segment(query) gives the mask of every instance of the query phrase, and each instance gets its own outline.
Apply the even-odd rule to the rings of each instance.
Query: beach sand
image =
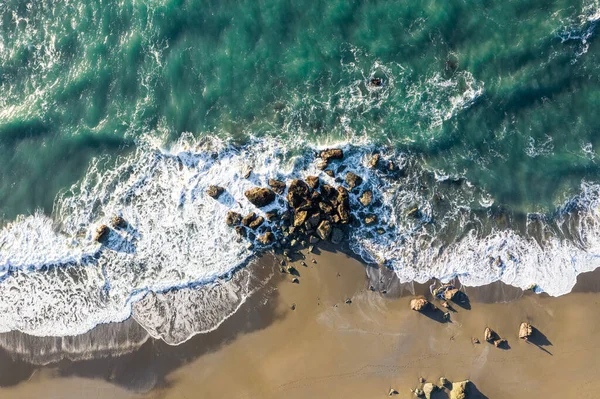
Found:
[[[392,388],[398,391],[398,398],[415,397],[409,389],[420,387],[419,377],[437,384],[442,376],[451,381],[469,380],[473,383],[472,398],[566,398],[597,397],[600,384],[597,379],[600,345],[595,338],[600,325],[598,314],[600,274],[596,272],[581,275],[573,293],[557,298],[522,291],[499,283],[477,288],[463,287],[470,301],[453,306],[450,322],[443,322],[440,312],[422,314],[408,309],[413,293],[429,295],[429,285],[399,284],[388,271],[379,270],[343,253],[327,249],[318,254],[307,254],[306,266],[293,262],[299,274],[299,284],[292,283],[290,275],[277,272],[268,285],[253,295],[241,309],[213,332],[196,336],[177,347],[150,338],[133,352],[117,356],[80,361],[65,360],[42,367],[30,365],[4,353],[0,360],[1,398],[184,398],[383,398]],[[487,325],[508,341],[508,348],[500,349],[484,341],[483,332]],[[529,321],[537,330],[530,342],[517,338],[521,321]],[[279,268],[279,260],[268,254],[252,267],[263,270]],[[481,344],[472,343],[475,336]]]

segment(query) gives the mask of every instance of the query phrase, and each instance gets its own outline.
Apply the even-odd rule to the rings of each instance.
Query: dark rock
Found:
[[[249,201],[254,205],[258,207],[263,207],[268,205],[272,203],[275,199],[275,192],[270,189],[258,187],[254,188],[246,191],[244,194]]]
[[[444,299],[448,301],[455,301],[458,297],[460,295],[460,291],[459,290],[455,288],[451,288],[444,291]]]
[[[396,389],[390,388],[390,390],[388,394],[388,396],[390,396],[397,395],[398,393],[398,391],[394,390]]]
[[[498,339],[493,342],[494,346],[498,348],[506,348],[506,347],[508,343],[506,339]]]
[[[416,207],[411,209],[407,212],[407,216],[415,218],[419,218],[421,215],[420,211],[418,207]]]
[[[320,160],[319,162],[318,160],[316,167],[320,170],[325,170],[327,168],[328,164],[328,162],[324,160]]]
[[[383,84],[383,80],[380,78],[371,78],[369,82],[369,85],[373,87],[381,87]]]
[[[337,200],[338,204],[343,204],[346,206],[350,205],[349,204],[349,194],[347,189],[341,186],[340,185],[337,189]]]
[[[339,244],[342,242],[344,235],[342,230],[338,228],[334,228],[332,229],[331,242],[334,244]]]
[[[255,220],[257,216],[256,216],[255,212],[251,212],[245,216],[241,221],[242,225],[246,226],[247,227]]]
[[[306,211],[297,211],[295,214],[294,219],[293,226],[298,227],[298,226],[302,226],[305,223],[308,216],[308,212]]]
[[[499,335],[493,330],[488,327],[486,327],[486,329],[484,331],[484,339],[489,342],[495,341],[499,339],[500,339]]]
[[[278,194],[283,194],[285,190],[286,186],[286,184],[282,181],[274,179],[269,179],[268,181],[268,185]]]
[[[318,226],[321,219],[321,217],[319,213],[313,213],[306,221],[306,226],[308,230],[313,229],[317,227]]]
[[[233,211],[229,211],[226,216],[225,221],[227,225],[232,226],[238,225],[241,223],[242,219],[242,215],[238,213]]]
[[[218,199],[225,191],[225,189],[224,188],[219,186],[212,185],[208,188],[207,193],[211,198]]]
[[[366,192],[365,190],[359,198],[359,202],[364,206],[367,206],[371,204],[373,196],[372,192],[368,190]]]
[[[351,304],[352,302],[353,301],[349,298],[348,297],[345,301],[346,304]]]
[[[327,240],[329,237],[331,233],[332,229],[331,223],[330,222],[325,220],[320,223],[317,229],[317,233],[322,240]]]
[[[234,227],[234,228],[237,234],[238,233],[240,236],[245,237],[246,235],[246,229],[242,226],[238,226],[240,225]]]
[[[338,215],[339,215],[340,223],[345,224],[349,223],[350,221],[350,212],[348,207],[342,204],[341,204],[337,207]]]
[[[329,177],[334,178],[335,178],[335,174],[333,170],[326,170],[323,172],[329,176]]]
[[[311,235],[309,239],[309,243],[311,244],[315,244],[319,242],[319,238],[313,235]]]
[[[296,208],[307,201],[310,197],[310,189],[308,185],[303,181],[298,179],[294,179],[290,184],[288,191],[287,197],[288,201],[292,207]]]
[[[328,150],[321,151],[320,156],[324,161],[328,162],[331,160],[339,160],[344,158],[343,150],[339,149],[326,149]]]
[[[365,224],[367,225],[371,225],[376,223],[378,219],[377,216],[378,215],[367,215],[364,219]]]
[[[266,212],[266,219],[271,222],[276,221],[279,215],[277,210],[273,210],[273,211]]]
[[[275,237],[273,233],[271,232],[266,232],[265,234],[257,238],[257,241],[262,244],[265,245],[267,245],[271,243],[275,240]]]
[[[317,176],[307,176],[306,179],[306,181],[310,188],[314,189],[318,188],[319,184],[319,177]]]
[[[261,216],[259,216],[250,223],[249,226],[251,229],[255,229],[262,225],[264,221],[264,218]]]
[[[338,193],[336,189],[330,185],[326,184],[322,184],[320,190],[322,195],[324,199],[330,201],[337,198]]]
[[[361,177],[352,172],[348,172],[346,175],[345,180],[348,186],[352,189],[362,184],[363,180]]]
[[[291,212],[288,210],[287,210],[283,212],[281,216],[281,220],[286,221],[290,220],[291,218]]]
[[[474,337],[472,339],[472,343],[475,344],[480,344],[480,342],[478,338]]]
[[[324,214],[328,215],[332,214],[334,210],[332,206],[329,204],[325,202],[320,202],[319,205],[319,207]]]
[[[111,220],[111,224],[113,228],[125,228],[127,225],[127,221],[126,223],[125,219],[120,216],[114,216]]]
[[[104,225],[99,226],[96,231],[94,236],[94,240],[98,242],[101,242],[105,240],[108,236],[110,232],[110,228],[106,225],[102,224]]]
[[[376,154],[378,153],[374,154],[371,157],[368,162],[368,166],[371,168],[375,168],[380,159],[380,154]]]
[[[292,280],[291,279],[292,283],[299,284],[299,279],[296,277],[295,276]]]

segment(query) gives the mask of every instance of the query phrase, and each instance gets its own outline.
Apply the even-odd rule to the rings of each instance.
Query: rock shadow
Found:
[[[548,350],[543,347],[548,346],[552,346],[552,344],[545,334],[544,334],[536,328],[532,326],[532,334],[527,340],[527,342],[534,345],[543,351],[552,356],[553,354]]]

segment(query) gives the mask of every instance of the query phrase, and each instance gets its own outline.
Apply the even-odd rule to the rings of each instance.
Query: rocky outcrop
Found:
[[[362,184],[363,180],[361,177],[352,172],[348,172],[346,175],[345,179],[346,183],[351,190],[356,187]]]
[[[106,240],[110,232],[110,228],[106,225],[103,224],[97,228],[94,236],[94,240],[98,242],[102,242]]]
[[[371,204],[373,196],[371,191],[367,190],[368,191],[364,191],[359,198],[359,202],[364,206],[367,206]]]
[[[299,208],[303,203],[307,203],[310,198],[310,188],[303,180],[296,179],[291,182],[288,190],[287,199],[290,205],[294,208]]]
[[[521,339],[528,340],[531,336],[533,333],[533,328],[530,323],[524,322],[520,324],[519,333],[519,338]]]
[[[286,188],[286,186],[285,182],[279,180],[273,179],[269,179],[268,181],[268,185],[272,188],[275,193],[279,194],[283,194]]]
[[[227,214],[225,221],[227,225],[231,226],[235,226],[240,224],[242,220],[242,215],[238,213],[233,211],[229,211]]]
[[[214,185],[212,185],[208,187],[207,194],[211,197],[215,199],[218,199],[225,191],[226,190],[222,187]]]
[[[259,187],[257,187],[247,190],[244,194],[249,201],[255,206],[260,208],[268,205],[272,203],[275,199],[275,192],[271,189]]]
[[[427,309],[430,305],[430,303],[423,297],[419,297],[412,299],[410,303],[410,308],[415,311],[423,311]]]
[[[307,230],[311,230],[317,227],[321,221],[321,217],[319,213],[317,212],[318,213],[313,213],[306,221],[306,226]]]

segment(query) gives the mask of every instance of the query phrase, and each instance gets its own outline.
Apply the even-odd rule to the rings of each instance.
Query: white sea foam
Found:
[[[417,159],[382,148],[380,169],[370,169],[367,164],[374,147],[344,145],[346,156],[342,164],[336,164],[337,178],[331,178],[316,168],[313,147],[292,146],[274,139],[259,139],[239,148],[215,139],[197,140],[186,134],[169,150],[142,144],[136,153],[118,160],[115,166],[94,162],[82,182],[57,198],[53,218],[37,214],[20,218],[0,230],[0,297],[0,331],[19,330],[33,335],[48,336],[74,335],[85,332],[99,324],[124,320],[132,314],[153,335],[175,345],[202,331],[210,331],[238,309],[252,290],[249,275],[231,274],[261,248],[252,248],[223,222],[229,209],[243,214],[254,210],[260,214],[285,204],[280,198],[269,208],[256,210],[242,194],[250,187],[267,185],[268,178],[288,179],[318,174],[327,184],[340,185],[347,170],[363,176],[364,183],[350,195],[355,219],[362,220],[367,213],[377,213],[380,222],[373,226],[353,226],[349,246],[364,258],[393,268],[401,281],[425,281],[433,277],[446,280],[459,276],[466,285],[480,285],[499,280],[525,289],[532,284],[554,296],[570,292],[578,274],[598,267],[600,251],[598,203],[600,187],[589,184],[582,185],[582,194],[557,211],[553,227],[533,215],[527,227],[544,229],[543,240],[511,230],[481,227],[489,224],[492,197],[461,177],[424,169]],[[112,230],[103,247],[92,240],[97,225],[109,222],[113,215],[122,215],[130,224],[123,230]],[[367,188],[373,191],[375,204],[364,210],[356,198]],[[218,201],[208,197],[205,190],[214,183],[227,189]],[[393,172],[384,166],[391,160],[398,168]],[[253,172],[248,180],[242,176],[250,167]],[[184,289],[186,295],[175,295],[173,289]]]

